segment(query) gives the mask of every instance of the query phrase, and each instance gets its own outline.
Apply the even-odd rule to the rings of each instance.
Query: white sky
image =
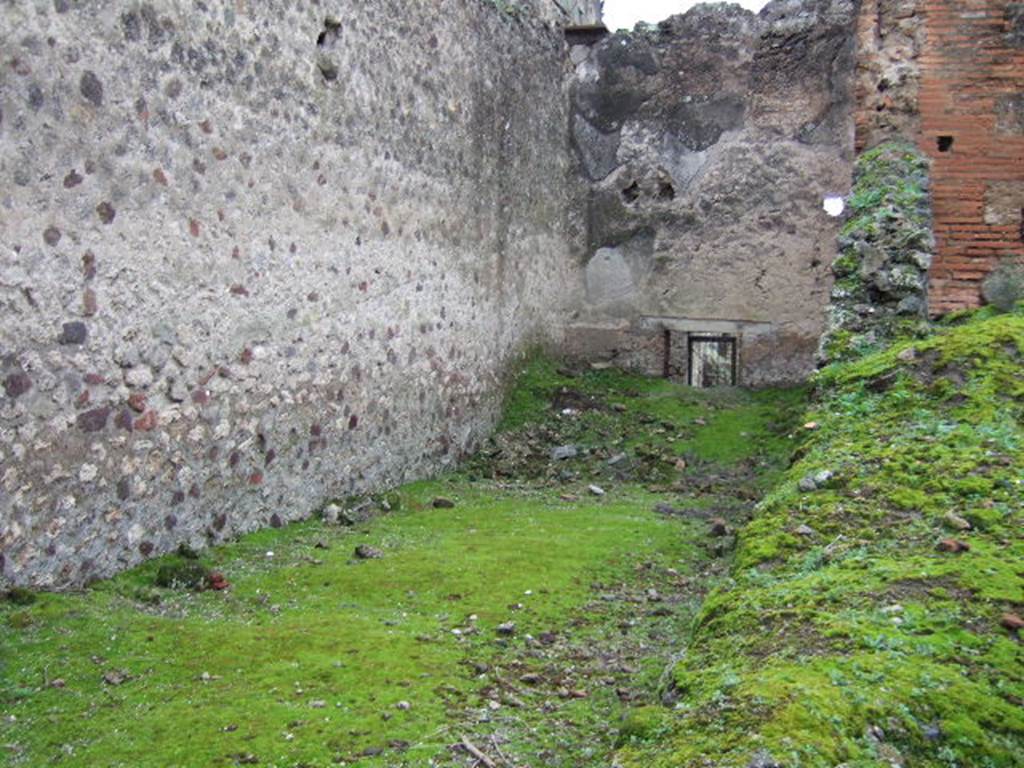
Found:
[[[698,3],[694,0],[604,0],[604,20],[607,27],[612,31],[623,28],[631,30],[638,21],[656,23],[672,15],[684,12]],[[767,4],[767,0],[733,0],[744,7],[756,12]]]

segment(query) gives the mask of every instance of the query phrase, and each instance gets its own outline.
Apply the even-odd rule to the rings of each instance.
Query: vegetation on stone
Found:
[[[921,341],[907,341],[854,362],[830,366],[819,374],[813,418],[821,427],[807,435],[793,467],[759,505],[754,520],[741,531],[732,576],[704,602],[673,678],[676,700],[674,734],[652,746],[630,746],[618,755],[622,766],[691,766],[710,758],[718,765],[832,766],[837,765],[1016,766],[1024,752],[1024,665],[1014,620],[1024,602],[1024,428],[1024,317],[981,312]],[[825,469],[835,474],[828,488],[807,492],[798,487],[801,478]],[[965,547],[941,548],[952,523]]]
[[[159,567],[154,582],[156,586],[164,588],[202,590],[209,584],[210,571],[197,560],[180,556],[170,559]]]
[[[899,336],[928,332],[923,320],[926,310],[927,273],[932,261],[931,205],[929,197],[928,160],[911,144],[897,141],[883,144],[861,155],[855,164],[855,185],[848,199],[849,218],[839,237],[840,254],[831,266],[835,279],[828,314],[828,329],[822,341],[821,358],[826,362],[846,360],[878,349]]]
[[[36,594],[30,590],[23,588],[15,587],[6,592],[4,596],[6,601],[14,605],[25,606],[33,604],[36,600]]]

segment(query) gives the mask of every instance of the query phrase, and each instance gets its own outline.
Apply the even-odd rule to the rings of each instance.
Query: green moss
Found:
[[[79,595],[42,595],[31,607],[0,606],[0,705],[17,719],[0,723],[0,733],[24,765],[229,765],[250,754],[267,765],[424,765],[446,753],[464,726],[511,735],[517,764],[667,768],[707,765],[743,767],[766,754],[786,766],[1015,766],[1024,750],[1024,675],[1019,641],[1000,625],[1000,616],[1024,605],[1024,374],[1024,317],[980,312],[920,338],[821,371],[814,382],[815,402],[805,416],[805,391],[701,393],[612,371],[562,372],[551,361],[532,359],[520,384],[510,389],[503,433],[460,474],[400,488],[400,509],[347,528],[312,522],[256,533],[193,560],[181,556],[154,561]],[[234,586],[225,592],[153,591],[160,568],[186,562],[223,571]],[[715,570],[702,517],[711,508],[740,527],[735,558],[720,580],[697,577]],[[626,712],[600,663],[611,638],[634,637],[626,673],[640,694]],[[497,679],[511,680],[533,671],[552,683],[516,693],[528,706],[490,710]],[[643,602],[649,573],[684,580],[692,603]],[[579,643],[556,660],[535,639],[552,630]],[[834,474],[826,488],[802,493],[798,481],[827,468]],[[651,510],[665,500],[697,512],[689,522]],[[380,548],[384,558],[359,563],[350,555],[358,543]],[[568,442],[582,449],[575,459],[555,463],[549,449]],[[939,552],[936,543],[953,535],[971,547],[958,555]],[[612,586],[634,590],[620,605],[595,598]],[[498,644],[497,625],[514,619],[517,635]],[[949,531],[950,512],[970,522],[971,530]],[[458,499],[455,509],[433,510],[436,495]],[[471,663],[500,670],[481,684]],[[646,623],[664,609],[679,613],[667,624]],[[111,669],[128,673],[119,686],[103,681]],[[597,480],[609,491],[599,499],[586,491]],[[581,666],[593,662],[593,678],[578,680]],[[581,698],[558,693],[585,685]],[[662,695],[675,701],[672,709],[656,706]],[[794,430],[803,421],[817,422],[816,430]],[[64,688],[44,684],[59,675]]]
[[[209,580],[209,570],[197,560],[179,557],[169,559],[160,565],[154,580],[155,585],[162,588],[201,590],[207,587]]]
[[[832,267],[834,275],[838,278],[848,277],[854,274],[859,270],[860,262],[855,253],[847,250],[834,260]]]
[[[534,350],[526,356],[515,371],[514,382],[510,387],[504,401],[502,418],[497,430],[505,431],[517,428],[528,422],[543,419],[549,411],[551,394],[560,387],[571,383],[571,379],[559,374],[557,361]]]
[[[708,597],[694,623],[685,658],[674,671],[682,695],[671,734],[656,744],[629,745],[619,753],[624,766],[690,766],[709,758],[721,765],[743,766],[763,751],[789,766],[872,765],[894,762],[925,766],[1015,766],[1024,752],[1024,718],[1018,705],[1024,690],[1024,670],[1018,641],[999,625],[1000,611],[1024,605],[1024,427],[1024,318],[979,313],[935,335],[823,370],[816,380],[817,403],[808,417],[821,425],[800,449],[800,458],[759,505],[753,521],[742,530],[731,582]],[[951,535],[944,520],[950,512],[968,520],[974,529],[953,534],[971,547],[960,555],[937,551],[937,542]],[[796,487],[800,477],[829,467],[836,478],[828,492],[803,493]],[[955,383],[955,398],[935,383],[944,379]]]
[[[621,747],[631,743],[649,741],[663,736],[665,731],[669,715],[663,707],[647,706],[630,710],[625,716],[619,730],[616,744]]]
[[[840,255],[832,264],[836,280],[832,291],[828,330],[821,351],[826,361],[843,361],[870,354],[886,343],[917,334],[923,322],[923,288],[927,278],[921,274],[930,264],[931,241],[927,159],[909,144],[889,142],[861,155],[856,162],[854,187],[848,199],[850,215],[839,236]]]
[[[37,597],[35,593],[25,588],[15,587],[6,592],[4,596],[7,602],[13,605],[22,606],[26,606],[31,605],[36,602]]]

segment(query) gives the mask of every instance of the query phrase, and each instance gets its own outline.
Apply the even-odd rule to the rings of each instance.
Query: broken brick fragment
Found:
[[[230,587],[230,583],[222,573],[218,571],[212,571],[209,576],[209,585],[212,590],[222,591]]]
[[[1004,628],[1014,633],[1018,632],[1022,629],[1024,629],[1024,618],[1023,618],[1017,614],[1008,612],[1003,614],[1000,621],[1000,625]]]
[[[151,431],[156,428],[158,421],[157,415],[155,411],[149,409],[143,416],[136,420],[134,426],[136,430],[143,431]]]

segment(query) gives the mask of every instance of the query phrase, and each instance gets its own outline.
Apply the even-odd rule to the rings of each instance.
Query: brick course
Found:
[[[921,0],[919,10],[924,16],[927,43],[920,57],[920,146],[933,160],[934,224],[937,252],[931,275],[931,311],[936,314],[979,305],[981,282],[1001,259],[1024,256],[1021,215],[1024,204],[1024,131],[1019,108],[1024,96],[1024,47],[1014,29],[1013,3],[1002,0]],[[953,145],[946,153],[939,150],[939,136],[953,137]]]

